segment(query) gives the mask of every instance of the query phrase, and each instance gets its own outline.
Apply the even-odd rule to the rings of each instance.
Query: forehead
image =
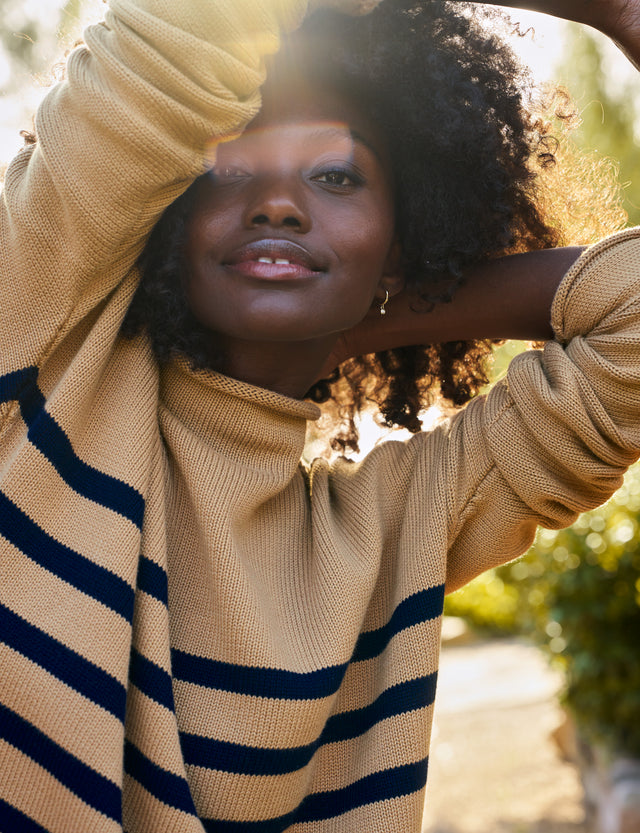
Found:
[[[276,76],[268,79],[262,90],[262,105],[260,111],[247,128],[247,135],[259,136],[261,132],[281,128],[294,129],[305,135],[307,141],[339,142],[348,139],[350,143],[359,142],[365,145],[377,155],[381,161],[386,160],[387,152],[386,143],[381,131],[356,97],[330,87],[311,82],[301,77],[296,78]]]
[[[241,134],[233,140],[214,145],[212,149],[218,162],[250,157],[253,164],[269,166],[275,164],[286,166],[299,164],[303,160],[308,163],[310,158],[343,158],[363,161],[368,157],[377,168],[386,172],[386,166],[377,148],[370,143],[369,139],[342,122],[296,117],[285,121],[272,122],[265,120],[263,124],[253,123]]]

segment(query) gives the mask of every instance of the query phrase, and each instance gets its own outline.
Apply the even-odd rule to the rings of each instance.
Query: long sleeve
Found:
[[[452,534],[447,573],[447,589],[455,589],[481,571],[521,554],[531,543],[537,524],[556,529],[571,524],[579,514],[604,502],[620,486],[625,469],[640,455],[640,230],[632,229],[610,238],[587,251],[565,277],[557,293],[552,310],[552,324],[557,338],[540,351],[527,351],[512,362],[506,379],[487,396],[474,401],[452,424],[447,454],[443,459],[443,473],[456,467],[458,475],[450,480],[449,506]]]
[[[296,26],[305,11],[305,0],[191,0],[184,2],[113,0],[103,23],[87,28],[84,45],[69,56],[66,79],[50,92],[36,114],[37,145],[23,150],[8,169],[0,212],[0,375],[31,365],[41,365],[80,320],[107,298],[128,275],[157,216],[204,170],[206,147],[214,138],[239,131],[259,109],[259,86],[264,78],[263,56],[278,50],[280,30]]]

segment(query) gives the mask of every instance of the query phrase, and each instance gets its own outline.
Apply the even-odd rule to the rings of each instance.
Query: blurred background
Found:
[[[540,531],[532,549],[520,561],[488,573],[447,599],[442,659],[423,833],[640,833],[640,468],[633,468],[620,491],[602,508],[582,516],[572,528],[560,532]],[[585,153],[609,158],[622,186],[621,203],[631,225],[640,224],[640,81],[622,56],[597,33],[541,15],[513,11],[510,38],[538,81],[560,81],[571,92],[581,123],[570,139]],[[100,0],[0,0],[0,168],[6,164],[21,145],[20,129],[30,129],[32,112],[56,76],[56,66],[90,21],[100,18],[104,7]],[[527,345],[510,342],[496,351],[493,376],[501,377],[511,357]]]

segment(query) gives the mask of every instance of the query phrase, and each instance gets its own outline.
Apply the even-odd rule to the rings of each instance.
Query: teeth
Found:
[[[280,258],[275,259],[267,257],[259,257],[257,262],[263,263],[285,265],[290,265],[290,261],[288,259]]]

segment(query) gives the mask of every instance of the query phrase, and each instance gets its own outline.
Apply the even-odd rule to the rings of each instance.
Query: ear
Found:
[[[382,275],[375,293],[375,297],[381,300],[385,298],[387,291],[390,298],[402,291],[405,284],[404,275],[401,268],[401,249],[399,240],[395,238],[386,257]]]

